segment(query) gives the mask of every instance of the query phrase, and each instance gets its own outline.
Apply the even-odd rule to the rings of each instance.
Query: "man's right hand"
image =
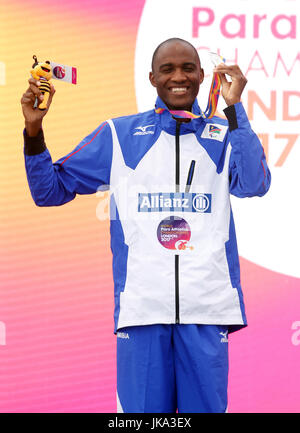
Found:
[[[47,106],[47,110],[41,110],[38,108],[34,108],[36,97],[38,100],[38,105],[42,102],[43,96],[39,89],[39,82],[31,77],[28,81],[29,83],[29,87],[23,95],[21,99],[22,110],[25,120],[25,126],[28,136],[33,137],[37,135],[42,126],[42,119],[47,113],[51,104],[52,100],[55,90],[51,82],[50,85],[51,89]]]

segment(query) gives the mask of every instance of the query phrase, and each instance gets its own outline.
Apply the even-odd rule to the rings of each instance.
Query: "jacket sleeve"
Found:
[[[229,164],[230,193],[238,197],[242,197],[262,196],[267,192],[270,186],[271,176],[266,160],[264,150],[257,135],[252,130],[246,113],[241,102],[225,108],[224,112],[228,120],[229,126],[229,131],[228,138],[232,147]]]
[[[41,129],[36,137],[28,137],[24,129],[24,151],[26,172],[29,186],[34,202],[39,206],[58,206],[73,200],[77,194],[90,194],[95,192],[100,189],[104,190],[109,188],[110,176],[112,157],[112,140],[111,129],[106,121],[84,139],[80,143],[74,150],[64,157],[53,163],[49,152],[45,145],[43,132]]]

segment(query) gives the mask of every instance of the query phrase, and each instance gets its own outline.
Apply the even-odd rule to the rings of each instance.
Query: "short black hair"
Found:
[[[201,66],[200,58],[199,57],[198,52],[194,46],[189,42],[183,39],[176,37],[172,37],[174,38],[170,38],[160,43],[155,50],[152,57],[151,67],[153,72],[153,70],[155,59],[160,48],[164,45],[171,42],[181,42],[186,44],[193,48],[199,59],[200,65]]]

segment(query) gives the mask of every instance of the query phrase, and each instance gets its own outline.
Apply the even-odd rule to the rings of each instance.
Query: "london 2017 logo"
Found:
[[[160,243],[164,248],[173,250],[182,251],[188,249],[193,250],[193,247],[189,245],[189,241],[191,237],[191,230],[189,225],[186,220],[180,217],[176,216],[170,216],[161,221],[157,229],[157,238]]]
[[[53,74],[54,74],[56,78],[61,79],[63,79],[65,76],[65,69],[61,66],[55,66],[53,70]]]

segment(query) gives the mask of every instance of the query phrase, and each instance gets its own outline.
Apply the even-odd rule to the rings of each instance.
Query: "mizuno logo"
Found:
[[[156,125],[148,125],[144,126],[139,126],[135,128],[135,129],[139,130],[137,131],[132,135],[143,135],[154,134],[154,131],[150,130],[147,130],[147,128],[153,127]]]
[[[164,211],[175,212],[179,211],[182,212],[190,212],[211,213],[211,207],[212,195],[208,193],[139,193],[138,198],[138,212],[160,212]]]
[[[228,331],[224,331],[226,332],[220,332],[220,334],[222,337],[220,341],[222,342],[220,343],[228,343]]]

